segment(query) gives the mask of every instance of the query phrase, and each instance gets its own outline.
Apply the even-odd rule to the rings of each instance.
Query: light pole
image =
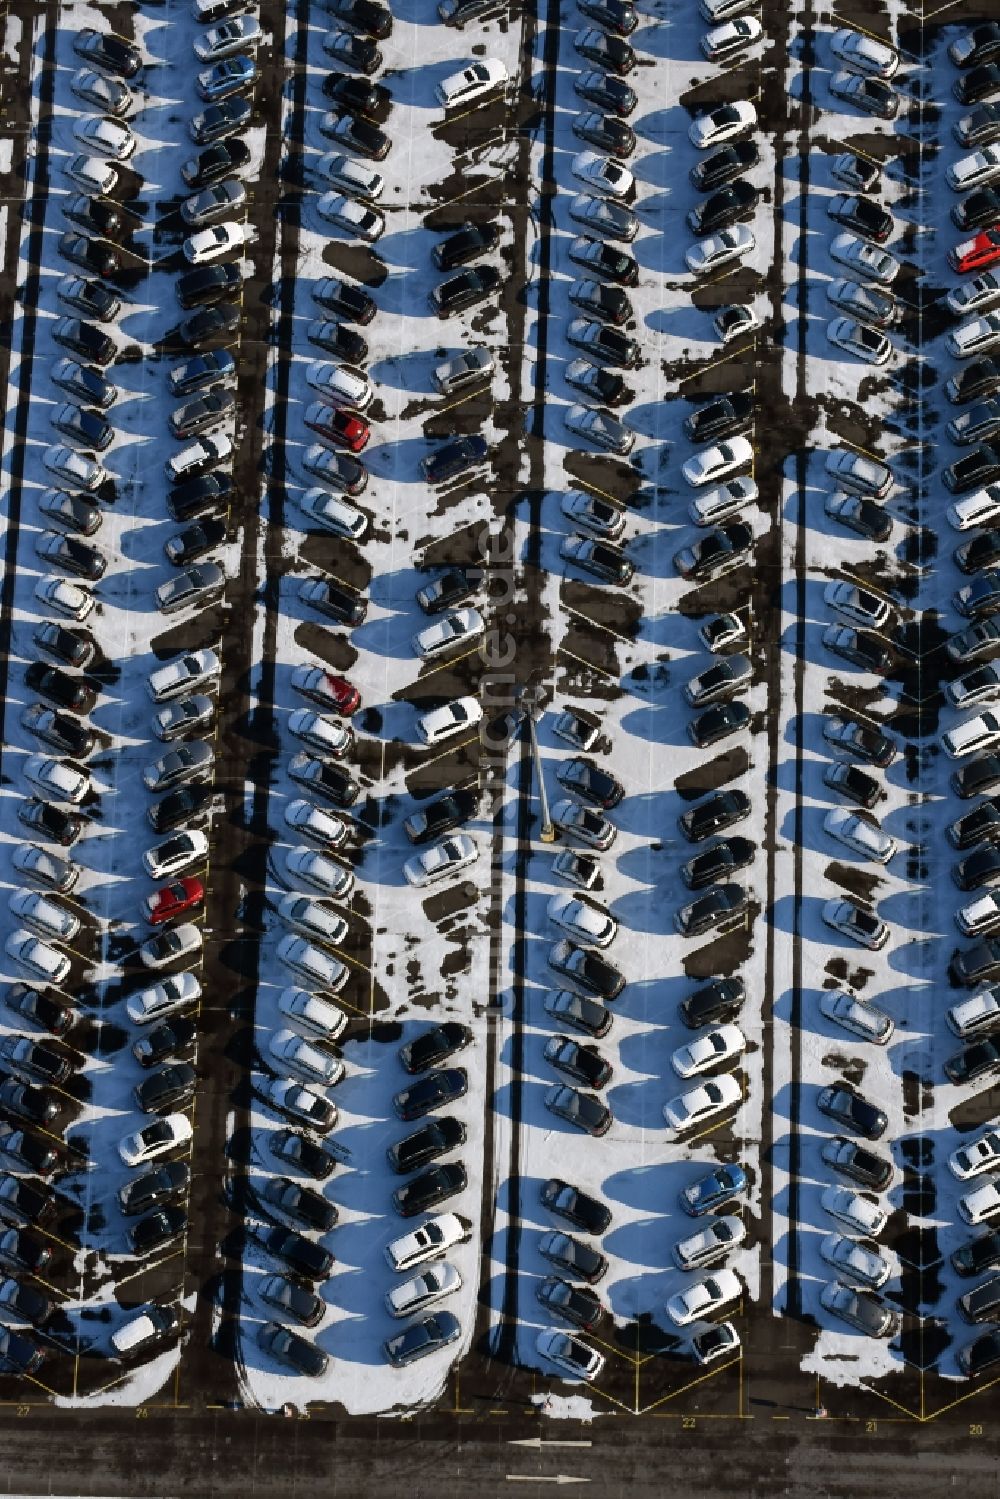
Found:
[[[537,721],[543,711],[542,690],[537,687],[521,687],[518,696],[519,704],[525,708],[535,772],[537,778],[542,818],[542,825],[539,835],[541,841],[548,844],[557,841],[558,834],[551,820],[549,805],[544,781],[541,756],[537,733]]]

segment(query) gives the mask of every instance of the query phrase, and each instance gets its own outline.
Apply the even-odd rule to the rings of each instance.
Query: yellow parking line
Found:
[[[468,738],[457,745],[451,744],[437,755],[429,759],[422,761],[419,768],[422,769],[428,768],[456,751],[463,749],[474,743],[478,743],[478,734]]]
[[[710,369],[714,369],[726,363],[739,358],[748,352],[753,352],[755,344],[751,343],[720,358],[710,358],[690,374],[682,377],[678,381],[678,386],[682,386],[704,374]]]
[[[564,612],[573,617],[578,618],[594,628],[610,634],[623,643],[630,646],[636,644],[633,640],[621,634],[608,625],[596,621],[567,605],[563,605]]]
[[[184,1246],[180,1245],[172,1252],[154,1263],[143,1264],[130,1274],[118,1279],[115,1285],[120,1286],[127,1283],[150,1270],[157,1269],[179,1255],[184,1255]]]
[[[837,440],[845,447],[867,458],[874,463],[884,463],[883,459],[856,444],[850,442],[841,438]]]
[[[604,676],[610,680],[614,680],[614,674],[608,672],[602,667],[579,656],[575,653],[569,650],[564,645],[560,644],[557,649],[557,654],[563,654],[578,662],[588,670],[595,671]]]
[[[328,949],[337,955],[338,958],[347,964],[363,972],[371,974],[372,970],[369,965],[338,948]]]
[[[575,482],[588,491],[599,495],[615,505],[620,507],[624,504],[620,499],[589,480],[582,479]]]
[[[480,398],[488,390],[489,386],[485,384],[480,389],[472,391],[466,395],[440,408],[429,414],[427,420],[437,416],[443,415],[458,408],[474,399]]]
[[[454,667],[468,658],[479,654],[479,646],[477,645],[455,656],[451,656],[428,665],[428,669],[420,674],[418,681],[423,684],[433,675],[442,670]]]

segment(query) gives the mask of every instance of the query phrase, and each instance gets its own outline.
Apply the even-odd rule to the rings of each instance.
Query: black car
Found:
[[[70,223],[88,234],[113,239],[120,233],[124,225],[123,215],[117,206],[101,198],[92,198],[82,194],[72,195],[62,206],[63,213]]]
[[[117,346],[107,333],[80,319],[63,318],[56,321],[51,328],[53,340],[77,358],[89,364],[105,367],[116,357]]]
[[[722,146],[699,160],[690,172],[690,178],[697,191],[714,191],[757,166],[759,159],[758,149],[754,141],[735,141]]]
[[[587,757],[580,756],[559,764],[556,773],[556,778],[562,787],[588,804],[606,809],[612,808],[621,802],[625,793],[624,786],[612,773],[603,769]]]
[[[859,759],[881,768],[887,768],[897,756],[897,749],[893,740],[880,731],[855,720],[847,719],[837,719],[837,732],[832,738],[824,727],[824,736],[841,753],[852,759]]]
[[[971,1378],[976,1377],[994,1368],[1000,1361],[1000,1328],[992,1328],[959,1350],[956,1361],[962,1373]]]
[[[962,890],[971,890],[1000,881],[1000,848],[992,844],[987,844],[976,850],[954,867],[953,874],[956,882]]]
[[[971,401],[994,395],[1000,390],[1000,359],[985,357],[964,367],[946,381],[944,388],[948,399],[955,404],[965,404]]]
[[[609,1262],[605,1256],[572,1236],[561,1232],[553,1232],[543,1236],[538,1247],[542,1256],[559,1269],[574,1277],[594,1284],[607,1273]]]
[[[277,1159],[316,1180],[326,1180],[333,1174],[338,1161],[331,1152],[298,1132],[285,1128],[271,1133],[268,1141],[271,1151]]]
[[[974,944],[971,948],[954,951],[949,970],[953,982],[969,987],[981,982],[993,982],[1000,977],[1000,939],[989,938]]]
[[[993,753],[973,757],[951,774],[949,780],[952,788],[958,796],[964,799],[987,793],[1000,786],[1000,754]]]
[[[102,452],[109,446],[114,437],[114,429],[99,412],[91,408],[74,405],[68,405],[55,410],[49,418],[53,427],[61,436],[66,437],[74,446]]]
[[[390,137],[375,125],[352,114],[335,114],[324,118],[320,128],[323,132],[354,153],[370,160],[382,161],[387,155],[391,146]]]
[[[73,536],[50,532],[42,532],[36,539],[36,552],[48,562],[55,562],[59,569],[90,581],[98,581],[106,571],[107,559],[100,550]]]
[[[739,789],[727,789],[715,793],[705,801],[679,817],[679,826],[682,833],[689,842],[699,842],[747,818],[752,810],[749,797]]]
[[[458,231],[450,235],[432,248],[431,254],[435,267],[442,272],[452,270],[496,249],[500,241],[500,229],[496,223],[479,224],[467,221]]]
[[[571,366],[565,370],[567,382],[604,406],[611,407],[618,405],[629,395],[622,376],[607,369],[580,361],[575,369]]]
[[[851,76],[846,91],[832,85],[836,80],[836,76],[831,82],[831,92],[836,98],[844,99],[867,115],[888,120],[894,119],[899,109],[899,97],[892,87],[878,78]]]
[[[739,976],[728,978],[717,978],[696,990],[679,1004],[679,1012],[683,1023],[692,1029],[731,1021],[737,1016],[745,1001],[746,995],[745,983]]]
[[[440,317],[446,317],[465,310],[498,293],[502,284],[501,273],[495,268],[488,265],[468,268],[432,289],[429,300],[432,310]]]
[[[636,56],[630,45],[616,35],[605,33],[597,37],[589,30],[578,34],[574,40],[575,49],[579,55],[613,74],[624,75],[631,71],[636,63]]]
[[[279,1226],[257,1229],[254,1236],[265,1252],[283,1261],[294,1272],[311,1281],[325,1280],[331,1272],[335,1259],[331,1252],[296,1231]]]
[[[328,33],[324,41],[324,51],[336,61],[342,63],[354,72],[370,76],[377,72],[383,64],[383,54],[373,39],[355,36],[345,32]]]
[[[363,622],[368,612],[368,602],[365,597],[334,581],[316,578],[308,580],[309,596],[304,601],[321,613],[339,623],[355,626]]]
[[[574,77],[574,90],[579,96],[596,105],[601,109],[621,117],[626,117],[632,114],[638,104],[638,97],[633,89],[621,79],[598,70],[594,70]]]
[[[612,1076],[612,1066],[595,1047],[581,1044],[567,1037],[556,1035],[546,1041],[543,1054],[546,1061],[558,1071],[585,1087],[596,1090],[603,1088]]]
[[[964,105],[975,104],[1000,91],[1000,64],[990,63],[974,67],[960,76],[953,85],[953,93],[960,103]]]
[[[577,309],[616,327],[621,327],[635,315],[630,300],[624,291],[617,287],[607,286],[594,280],[577,280],[570,285],[569,300]]]
[[[212,306],[203,307],[193,312],[178,325],[177,336],[185,347],[196,348],[210,338],[233,335],[240,325],[241,311],[238,303],[220,302]]]
[[[59,1104],[41,1089],[30,1084],[23,1083],[10,1076],[1,1076],[0,1081],[0,1111],[44,1128],[51,1126],[59,1114]]]
[[[421,460],[421,468],[428,483],[436,484],[454,479],[465,474],[489,456],[489,446],[480,434],[473,434],[469,436],[457,438],[438,448],[435,452]]]
[[[362,289],[340,279],[328,278],[313,289],[313,298],[323,309],[332,313],[340,319],[365,325],[372,321],[377,310],[376,304],[369,294]]]
[[[75,1020],[75,1014],[70,999],[57,990],[49,988],[40,990],[30,985],[18,982],[8,987],[4,996],[5,1002],[9,1009],[23,1020],[27,1020],[55,1036],[63,1036],[70,1030]]]
[[[891,1162],[847,1137],[837,1135],[827,1140],[822,1147],[823,1161],[857,1184],[878,1191],[884,1190],[892,1180],[893,1170]]]
[[[19,1333],[6,1328],[0,1328],[0,1372],[18,1376],[33,1375],[40,1369],[45,1360],[46,1354],[29,1338]]]
[[[680,873],[686,885],[692,889],[700,889],[711,884],[728,879],[731,875],[750,864],[756,853],[756,844],[746,838],[738,837],[721,840],[696,855],[681,866]]]
[[[288,1318],[306,1326],[315,1326],[325,1316],[326,1303],[311,1291],[307,1290],[290,1277],[283,1275],[269,1275],[261,1285],[260,1290],[261,1300]]]
[[[823,781],[825,785],[859,807],[871,810],[882,797],[883,792],[879,782],[865,772],[852,765],[839,763],[827,766],[823,773]]]
[[[180,174],[188,188],[195,191],[211,186],[235,172],[245,169],[251,162],[251,152],[243,139],[231,138],[213,144],[182,165]]]
[[[177,1062],[163,1067],[142,1080],[133,1090],[138,1107],[148,1113],[161,1113],[184,1105],[193,1095],[197,1080],[194,1068],[187,1062]]]
[[[597,952],[579,947],[567,941],[561,941],[550,949],[548,963],[556,971],[570,978],[589,993],[605,1001],[614,1001],[625,987],[625,976],[617,967]]]
[[[394,1191],[392,1195],[393,1206],[401,1216],[409,1217],[428,1210],[464,1190],[467,1185],[467,1175],[462,1162],[448,1162],[431,1167],[422,1172]]]
[[[406,1121],[421,1118],[439,1105],[452,1102],[465,1095],[468,1089],[467,1072],[461,1068],[448,1068],[431,1072],[415,1083],[397,1093],[392,1099],[393,1107],[398,1117]]]
[[[449,1021],[441,1024],[412,1041],[404,1044],[399,1051],[400,1062],[410,1075],[419,1073],[439,1064],[457,1051],[463,1049],[472,1042],[472,1033],[468,1027],[458,1022]]]
[[[40,1274],[51,1261],[53,1252],[49,1243],[25,1230],[12,1228],[0,1233],[0,1265],[31,1274]]]
[[[964,71],[1000,59],[1000,22],[990,21],[978,25],[951,43],[948,50],[950,61]]]
[[[583,1331],[591,1330],[603,1316],[604,1309],[597,1295],[589,1289],[575,1286],[560,1277],[549,1276],[536,1285],[536,1298],[545,1309]]]
[[[865,670],[882,675],[890,674],[893,666],[893,655],[873,636],[864,631],[838,626],[836,630],[845,632],[837,636],[835,642],[824,642],[827,649],[842,659]]]
[[[971,1083],[996,1072],[1000,1065],[1000,1042],[987,1037],[977,1041],[945,1060],[944,1070],[949,1079],[956,1084]]]
[[[880,1139],[888,1127],[888,1119],[884,1111],[871,1104],[852,1089],[842,1084],[835,1084],[821,1090],[817,1098],[817,1106],[821,1113],[870,1140]]]
[[[308,325],[307,336],[310,341],[337,359],[353,365],[363,364],[369,357],[369,347],[366,339],[354,329],[347,327],[342,323],[330,320],[315,320]]]
[[[38,1326],[45,1322],[51,1314],[52,1304],[48,1297],[33,1287],[9,1278],[0,1287],[0,1308],[11,1315],[12,1320]]]
[[[121,257],[106,241],[90,238],[83,234],[66,231],[60,237],[57,243],[57,253],[70,263],[93,276],[112,277],[121,269]]]
[[[560,1025],[597,1039],[607,1034],[612,1024],[612,1015],[605,1005],[585,995],[579,995],[569,990],[549,991],[544,1002],[547,1013]]]
[[[968,1241],[952,1254],[950,1258],[952,1266],[960,1276],[966,1277],[974,1275],[1000,1264],[1000,1229],[995,1229]]]
[[[633,368],[639,359],[640,349],[637,341],[619,333],[616,329],[607,327],[602,322],[574,320],[567,331],[568,342],[586,353],[588,358],[595,362],[601,362],[624,368]]]
[[[406,1136],[387,1149],[387,1159],[392,1170],[398,1174],[404,1174],[426,1165],[441,1155],[461,1146],[466,1141],[466,1127],[452,1115],[437,1119],[433,1119],[416,1131]]]
[[[757,201],[757,190],[747,179],[740,177],[723,186],[689,212],[687,219],[688,226],[696,235],[708,235],[730,226],[754,211]]]
[[[221,424],[224,419],[236,413],[236,397],[232,391],[211,391],[194,398],[172,411],[169,418],[169,425],[173,436],[179,439],[185,439],[199,434]]]
[[[630,254],[605,242],[584,237],[572,241],[568,251],[570,260],[586,271],[602,277],[620,286],[637,286],[639,275],[638,263]]]
[[[951,209],[952,220],[961,231],[974,229],[994,227],[1000,223],[1000,190],[989,185],[971,193]]]
[[[278,1321],[269,1321],[258,1327],[257,1340],[259,1348],[298,1375],[310,1377],[321,1377],[327,1370],[329,1363],[329,1354]]]
[[[738,392],[719,396],[699,407],[684,419],[684,431],[692,441],[700,443],[710,442],[745,431],[753,419],[753,398],[750,392]]]
[[[831,201],[827,211],[833,220],[870,241],[883,245],[891,236],[895,227],[892,215],[873,201],[857,194],[838,195]]]
[[[86,27],[73,38],[73,49],[81,59],[101,71],[126,80],[134,79],[142,68],[141,53],[133,43],[115,33]]]
[[[175,293],[182,308],[193,308],[239,292],[243,284],[242,274],[237,266],[230,264],[201,266],[181,275],[175,283]]]
[[[953,463],[946,466],[941,472],[942,481],[951,492],[961,494],[997,480],[1000,476],[1000,443],[983,443]]]
[[[146,1217],[142,1218],[128,1229],[128,1238],[133,1254],[142,1256],[155,1251],[186,1231],[188,1224],[188,1217],[184,1209],[174,1203],[167,1203]]]
[[[165,545],[165,550],[169,560],[176,566],[184,566],[203,557],[226,541],[229,533],[225,519],[209,517],[169,538]]]
[[[101,528],[103,518],[99,507],[84,493],[61,490],[46,491],[41,498],[39,504],[44,513],[56,520],[63,529],[75,534],[87,537],[94,535]],[[79,374],[99,379],[94,371],[79,366]]]
[[[626,37],[632,33],[638,25],[639,18],[635,8],[628,0],[578,0],[578,8],[583,15],[594,22],[604,30],[616,36]]]
[[[691,742],[698,748],[706,748],[732,735],[749,729],[751,718],[750,709],[743,700],[714,704],[688,722],[687,731]]]
[[[196,1035],[196,1026],[193,1020],[185,1016],[172,1016],[151,1027],[140,1036],[132,1047],[133,1055],[142,1067],[147,1068],[169,1058],[177,1058],[192,1049]]]
[[[168,491],[166,502],[168,511],[174,520],[180,522],[192,521],[222,510],[228,506],[233,494],[233,479],[225,473],[213,472],[184,482]]]
[[[147,1171],[127,1181],[118,1193],[119,1206],[125,1215],[134,1216],[160,1207],[188,1190],[191,1177],[190,1167],[185,1161],[163,1162]]]
[[[968,575],[977,573],[987,569],[995,569],[1000,563],[1000,532],[993,531],[979,534],[954,549],[955,562],[961,571]]]
[[[413,813],[404,820],[403,827],[411,843],[422,845],[461,826],[473,816],[478,808],[479,796],[474,790],[456,789],[440,796]]]
[[[0,1042],[0,1063],[11,1072],[28,1081],[59,1086],[65,1083],[76,1069],[76,1060],[55,1042],[35,1041],[23,1036],[9,1035]]]
[[[148,819],[155,832],[167,832],[181,826],[204,812],[212,800],[212,789],[204,785],[187,785],[176,789],[151,806],[147,812]]]
[[[359,32],[383,40],[391,35],[393,27],[393,17],[389,8],[372,0],[325,0],[325,6],[330,15],[337,21],[342,22]]]
[[[0,1178],[0,1217],[15,1226],[24,1227],[41,1222],[52,1213],[55,1205],[49,1190],[34,1184],[28,1179],[3,1174]]]
[[[326,1233],[336,1225],[339,1217],[337,1208],[316,1190],[300,1184],[285,1176],[275,1176],[268,1179],[259,1198],[266,1212],[283,1214],[293,1219],[306,1230]]]
[[[331,71],[324,80],[322,86],[323,93],[329,101],[350,111],[365,115],[376,114],[391,100],[387,90],[364,77]]]
[[[122,309],[122,299],[99,281],[76,278],[65,278],[56,285],[59,299],[67,306],[84,317],[92,317],[105,322],[113,321]]]
[[[723,575],[748,561],[754,544],[753,528],[741,521],[732,521],[719,526],[689,547],[683,548],[673,556],[673,565],[681,576],[697,582],[706,582]]]
[[[22,715],[22,725],[44,744],[60,753],[79,759],[85,759],[93,750],[97,742],[95,734],[71,715],[46,708],[41,704],[32,704]]]
[[[566,1220],[582,1231],[596,1235],[603,1234],[611,1224],[612,1214],[606,1205],[559,1178],[551,1178],[543,1184],[540,1193],[542,1204],[557,1216]]]
[[[946,834],[952,846],[958,849],[965,849],[988,840],[991,844],[1000,839],[1000,798],[983,800],[978,806],[957,819],[946,827]],[[959,871],[967,861],[963,861],[955,870],[955,879],[961,889],[973,888],[960,878]]]
[[[34,799],[18,799],[17,814],[20,821],[32,832],[43,839],[54,842],[65,848],[73,845],[83,832],[84,820],[79,816],[54,805]]]
[[[309,775],[307,784],[310,790],[340,808],[349,807],[356,801],[360,793],[360,784],[349,772],[338,766],[313,760],[312,765],[318,765],[319,769]]]
[[[574,120],[572,128],[577,137],[598,149],[619,159],[627,158],[636,150],[637,139],[633,130],[626,122],[614,116],[597,112],[581,112]]]
[[[963,130],[953,127],[954,133],[962,146],[966,148],[978,148],[984,145],[995,143],[1000,137],[1000,103],[980,104],[966,116],[967,124]]]

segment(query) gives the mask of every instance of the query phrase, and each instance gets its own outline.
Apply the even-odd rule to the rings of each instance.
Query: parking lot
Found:
[[[2,842],[0,1074],[0,1345],[5,1399],[34,1421],[64,1411],[297,1413],[357,1428],[376,1416],[582,1434],[629,1423],[770,1420],[926,1424],[986,1436],[1000,1344],[1000,1143],[996,1127],[1000,982],[996,484],[1000,477],[1000,118],[1000,48],[965,4],[924,15],[719,6],[697,9],[588,0],[515,12],[479,4],[447,26],[431,4],[175,5],[40,7],[8,19],[6,196]]]

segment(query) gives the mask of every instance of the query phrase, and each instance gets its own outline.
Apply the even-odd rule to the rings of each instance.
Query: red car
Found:
[[[351,453],[359,453],[370,440],[371,430],[367,422],[355,414],[317,404],[306,413],[305,423],[320,436],[333,444],[347,448]]]
[[[147,919],[152,924],[160,924],[200,906],[204,898],[204,887],[200,879],[189,876],[162,888],[146,898],[145,904]]]
[[[304,696],[322,707],[333,710],[345,717],[351,717],[361,706],[361,695],[358,689],[342,676],[332,674],[317,666],[302,665],[294,670],[292,677],[292,686]]]
[[[952,269],[960,273],[979,271],[992,266],[1000,262],[1000,229],[988,229],[979,232],[973,238],[963,241],[950,251],[948,257]]]

